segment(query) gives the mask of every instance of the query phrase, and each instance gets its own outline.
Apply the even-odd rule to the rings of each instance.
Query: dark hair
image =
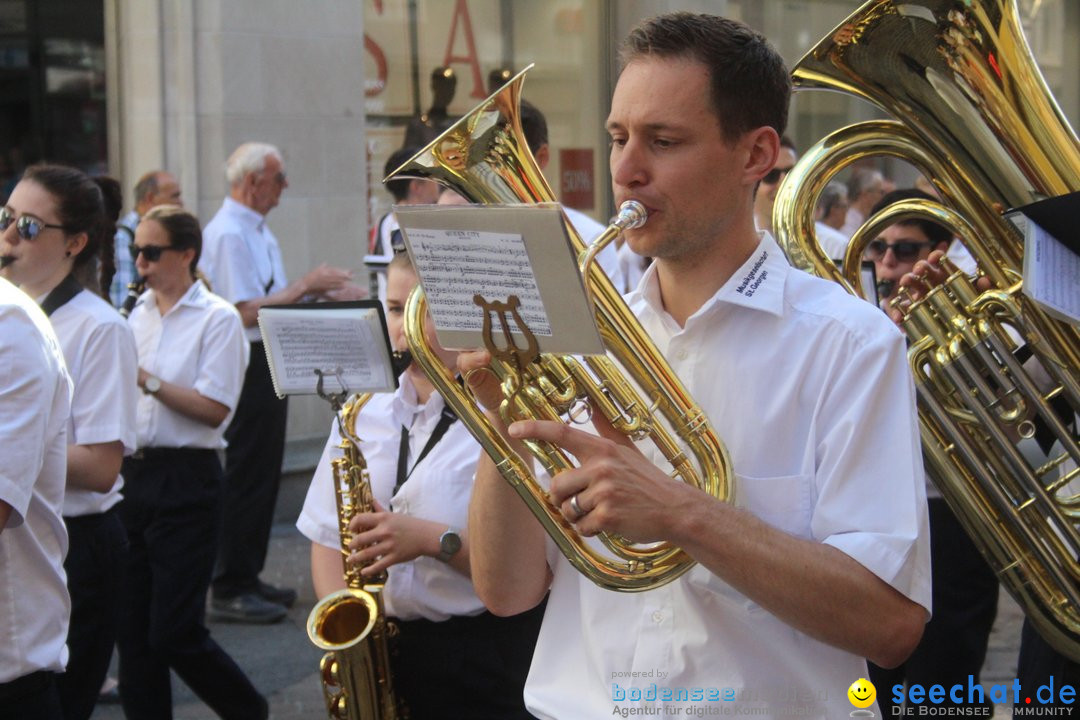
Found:
[[[906,226],[917,226],[933,244],[950,243],[953,238],[953,233],[946,227],[934,221],[919,218],[897,221],[895,224]],[[914,188],[894,190],[884,195],[871,209],[871,216],[892,204],[903,200],[914,199],[932,200],[937,203],[938,199],[923,191]]]
[[[407,146],[399,149],[390,155],[386,162],[384,170],[384,178],[393,172],[419,152],[423,148]],[[412,179],[408,178],[400,178],[385,182],[385,186],[396,202],[404,200],[408,194],[408,187]]]
[[[196,279],[196,267],[201,256],[202,238],[202,232],[197,218],[180,206],[174,205],[160,205],[150,209],[141,221],[153,220],[161,225],[169,237],[169,245],[179,250],[193,249],[195,253],[190,266],[191,276]]]
[[[789,149],[797,155],[798,151],[796,146],[793,140],[787,135],[782,135],[780,138],[780,146]]]
[[[790,77],[782,59],[762,35],[740,22],[714,15],[675,12],[646,20],[633,29],[621,45],[619,55],[622,69],[637,59],[652,57],[668,59],[684,58],[696,60],[709,68],[711,101],[725,139],[732,142],[748,131],[765,126],[773,127],[779,135],[783,135],[787,122],[791,86]]]
[[[87,234],[87,243],[74,259],[74,270],[82,270],[89,264],[100,260],[99,294],[107,295],[115,269],[113,236],[116,230],[116,222],[123,202],[119,184],[114,179],[106,177],[91,178],[77,168],[52,164],[37,164],[27,167],[21,179],[32,181],[44,188],[56,201],[60,223],[67,235]]]
[[[548,143],[548,128],[545,117],[541,111],[534,105],[523,98],[520,102],[520,119],[522,128],[528,147],[534,155],[541,146]]]

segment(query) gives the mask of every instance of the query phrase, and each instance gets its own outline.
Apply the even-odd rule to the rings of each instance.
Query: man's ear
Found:
[[[534,154],[534,156],[541,171],[545,169],[550,160],[550,149],[548,143],[543,143]]]
[[[780,141],[779,136],[773,128],[765,126],[746,132],[740,143],[746,150],[746,158],[744,169],[747,179],[755,185],[775,166],[780,150]]]

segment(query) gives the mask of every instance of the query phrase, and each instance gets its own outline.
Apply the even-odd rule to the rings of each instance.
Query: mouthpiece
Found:
[[[612,224],[617,224],[622,230],[641,228],[647,221],[648,217],[648,213],[644,206],[639,202],[635,200],[628,200],[621,204],[617,216],[613,219]]]
[[[2,256],[0,259],[0,269],[2,269],[13,263],[15,258],[12,256]]]

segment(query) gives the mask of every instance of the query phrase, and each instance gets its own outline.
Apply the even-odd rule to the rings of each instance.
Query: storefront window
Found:
[[[550,162],[543,172],[556,193],[569,205],[598,216],[605,211],[606,184],[596,180],[606,162],[602,131],[608,89],[600,84],[603,53],[597,41],[606,35],[600,21],[606,3],[593,0],[538,2],[534,0],[365,0],[366,100],[372,219],[389,208],[390,196],[380,186],[385,159],[408,140],[431,139],[500,86],[504,80],[533,63],[525,81],[524,96],[544,113],[549,129]]]
[[[105,117],[104,21],[102,0],[0,0],[0,134],[5,140],[0,146],[0,199],[5,199],[26,165],[45,160],[70,164],[93,174],[104,172],[107,157]]]

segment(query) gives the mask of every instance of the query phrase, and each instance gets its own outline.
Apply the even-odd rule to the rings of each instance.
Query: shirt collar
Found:
[[[759,230],[759,244],[749,258],[706,303],[693,314],[691,318],[711,312],[725,303],[762,311],[779,316],[783,310],[783,294],[786,277],[791,268],[782,251],[769,233]],[[646,270],[636,293],[661,316],[666,315],[659,294],[659,284],[656,277],[656,263],[652,263]]]
[[[240,223],[250,227],[261,233],[265,225],[265,216],[245,205],[236,201],[231,196],[226,196],[222,207]]]
[[[178,307],[187,306],[198,308],[204,307],[210,304],[209,292],[201,280],[196,280],[186,292],[166,314],[170,314],[175,311]],[[136,307],[144,304],[148,304],[156,308],[156,294],[153,289],[149,289],[140,296],[136,303]]]
[[[444,401],[438,392],[432,392],[426,404],[419,404],[416,388],[406,371],[399,377],[399,386],[394,395],[392,406],[392,413],[395,424],[410,428],[417,422],[422,425],[432,417],[440,414],[444,405]]]

